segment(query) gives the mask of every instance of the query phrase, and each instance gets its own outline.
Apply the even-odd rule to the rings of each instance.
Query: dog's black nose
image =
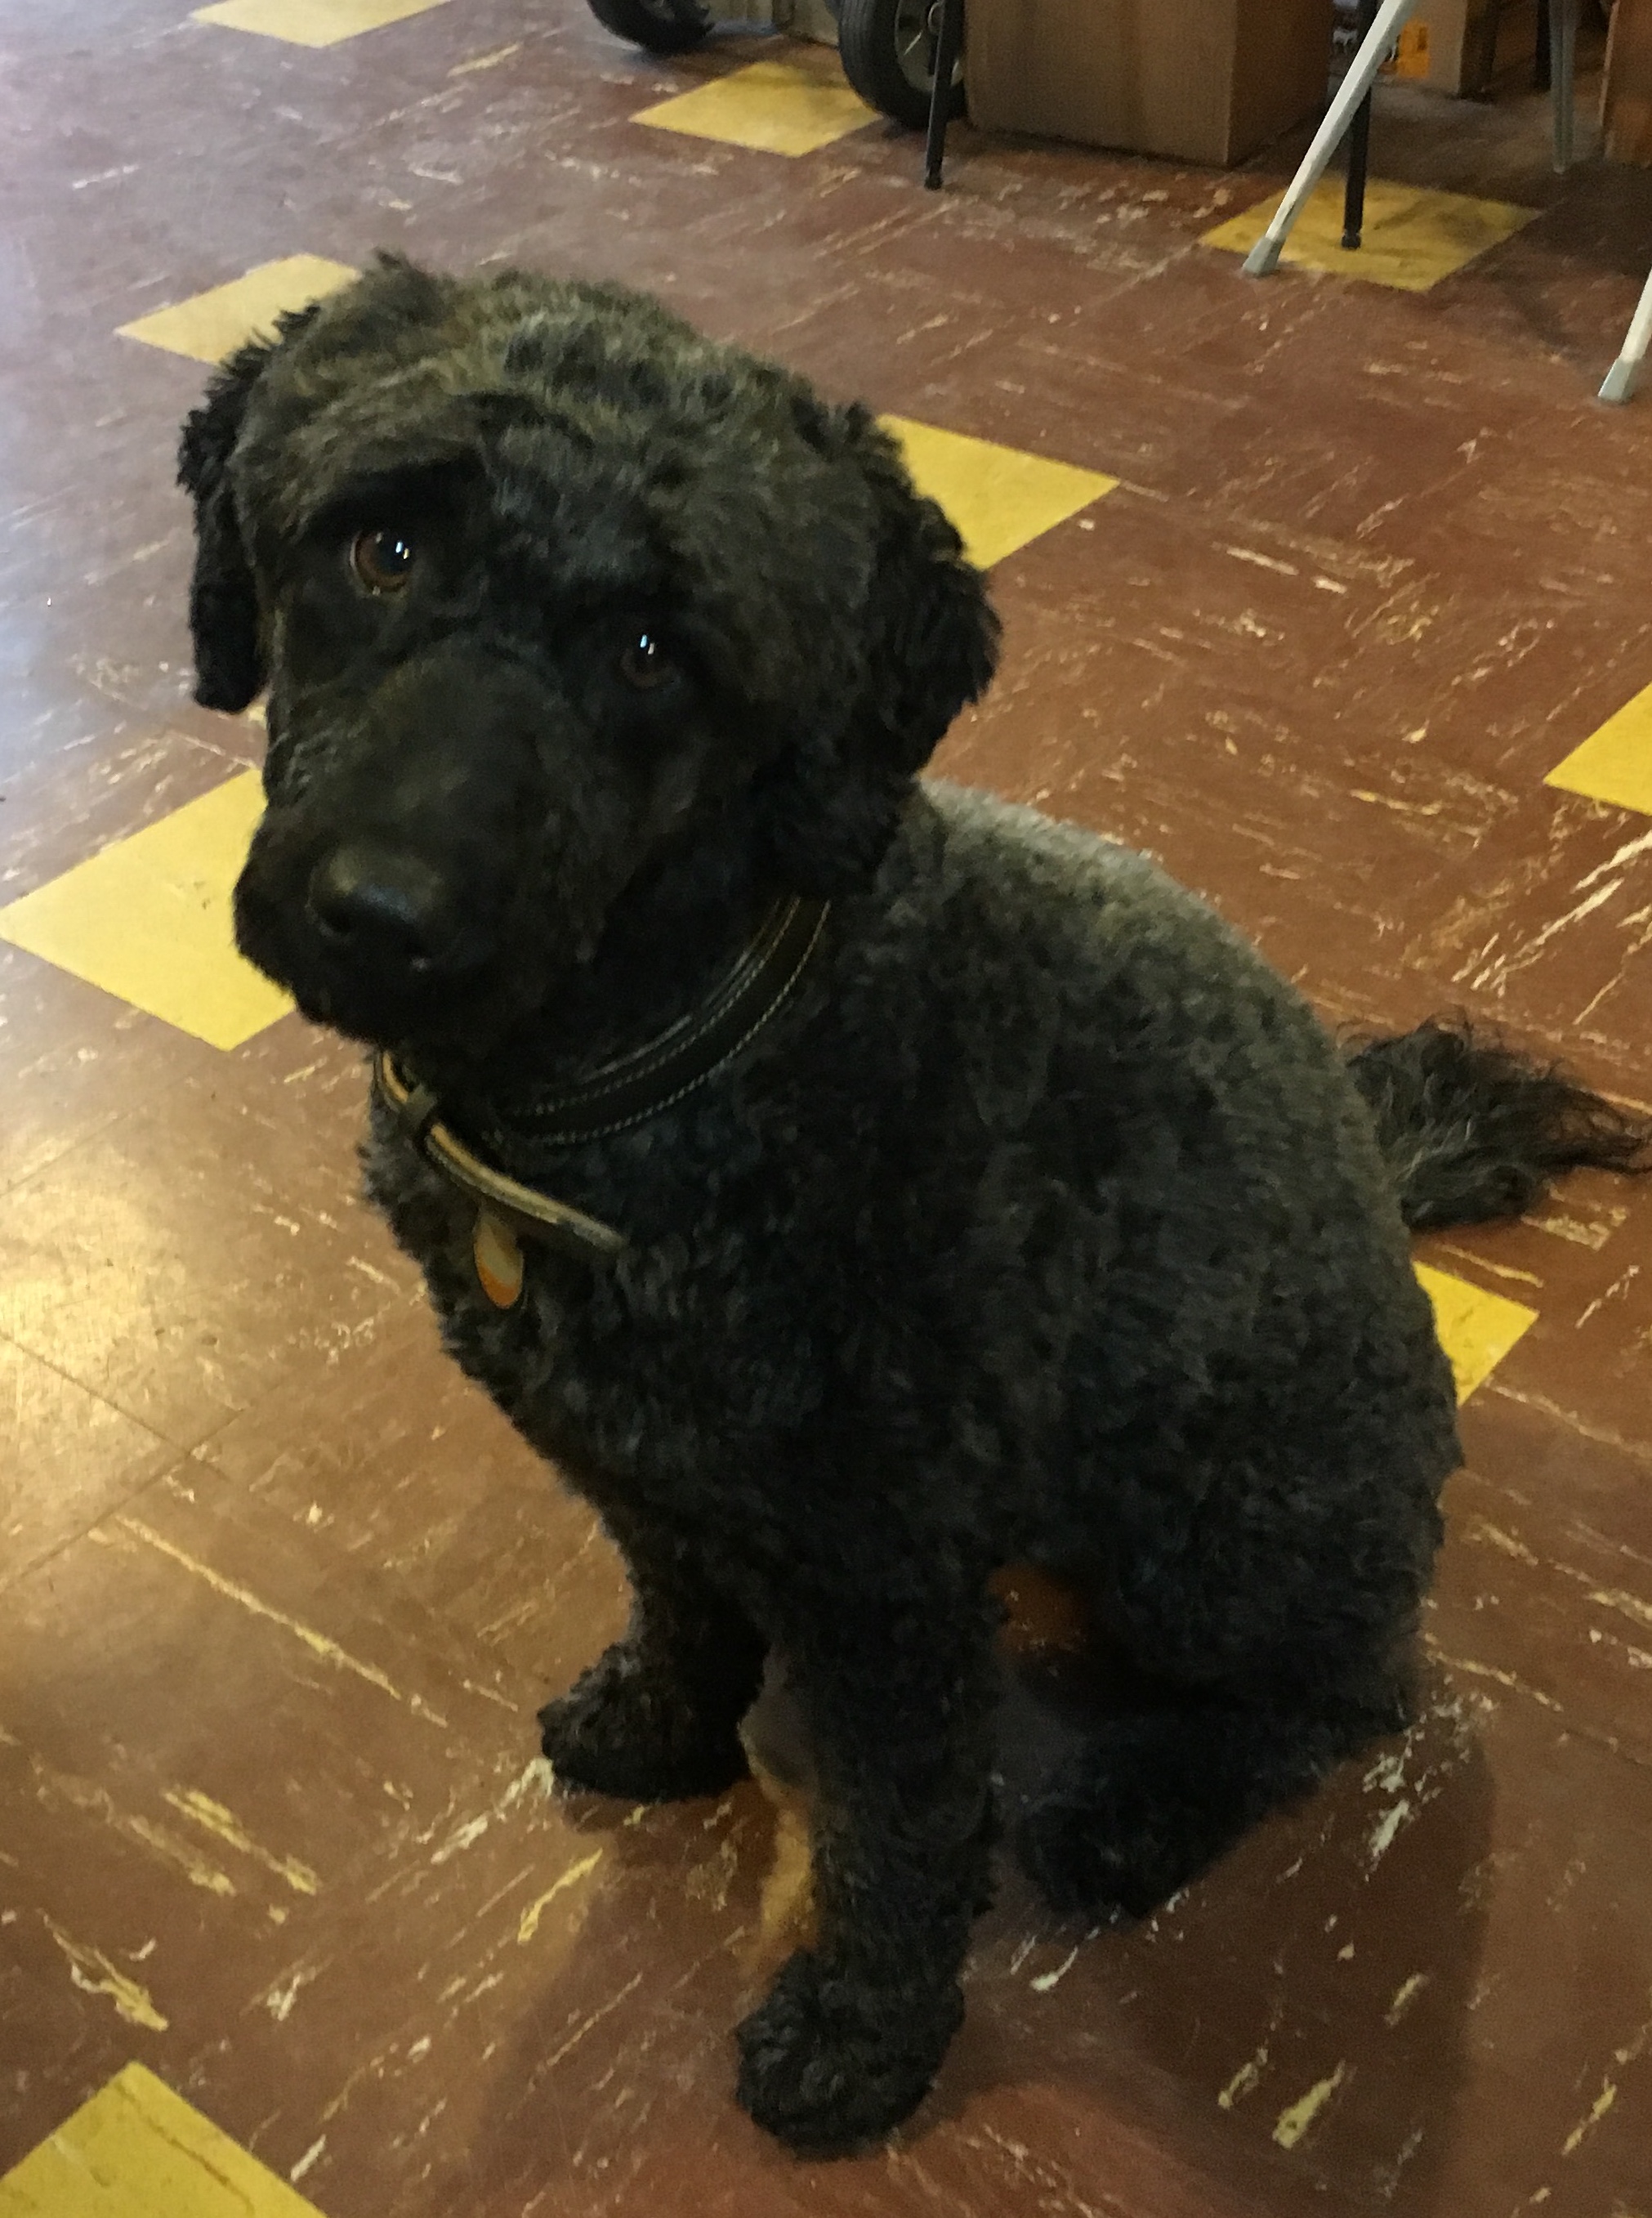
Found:
[[[425,970],[439,965],[456,937],[453,906],[447,883],[436,868],[418,858],[353,843],[335,850],[319,864],[311,879],[307,903],[318,929],[339,952],[393,968]]]

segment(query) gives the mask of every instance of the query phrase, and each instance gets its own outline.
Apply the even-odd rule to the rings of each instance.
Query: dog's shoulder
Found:
[[[869,1081],[966,1097],[994,1129],[1022,1129],[1068,1100],[1088,1099],[1098,1130],[1109,1114],[1177,1118],[1213,1112],[1253,1136],[1309,1124],[1327,1131],[1345,1123],[1352,1099],[1336,1044],[1298,990],[1233,926],[1148,857],[1086,829],[938,779],[922,784],[872,891],[843,920],[826,1028],[848,1036]]]

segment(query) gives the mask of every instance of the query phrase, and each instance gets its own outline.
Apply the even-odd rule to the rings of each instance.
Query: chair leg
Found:
[[[1533,82],[1536,90],[1550,90],[1552,82],[1553,34],[1553,18],[1551,0],[1538,0],[1537,40]]]
[[[1553,164],[1556,172],[1563,173],[1570,168],[1574,157],[1575,57],[1580,0],[1549,0],[1548,10],[1550,45],[1550,74],[1553,109],[1554,146]]]
[[[1503,0],[1486,0],[1482,18],[1482,40],[1476,75],[1475,96],[1480,99],[1488,98],[1496,72],[1496,64],[1500,37]]]
[[[1345,251],[1358,251],[1362,243],[1364,206],[1369,164],[1370,133],[1373,94],[1369,90],[1353,116],[1348,139],[1349,153],[1346,189],[1342,245]],[[1379,0],[1361,0],[1358,25],[1357,53],[1369,34],[1376,18]]]
[[[1636,388],[1652,341],[1652,274],[1649,274],[1625,338],[1622,352],[1608,373],[1598,396],[1604,401],[1618,404],[1629,400]]]
[[[951,100],[953,78],[962,42],[963,0],[938,0],[940,13],[937,37],[935,82],[931,96],[927,138],[925,183],[927,189],[940,190]]]
[[[1397,34],[1418,3],[1418,0],[1382,0],[1372,28],[1360,46],[1297,172],[1270,224],[1242,265],[1245,274],[1259,276],[1276,270],[1283,245],[1302,208],[1323,176],[1362,102],[1365,99]]]

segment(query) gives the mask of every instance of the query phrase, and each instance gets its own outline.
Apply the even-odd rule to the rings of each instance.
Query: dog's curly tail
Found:
[[[1518,1216],[1533,1202],[1550,1177],[1565,1169],[1587,1165],[1628,1172],[1652,1171],[1652,1118],[1638,1118],[1580,1084],[1561,1067],[1540,1062],[1480,1032],[1460,1016],[1432,1019],[1402,1035],[1349,1041],[1346,1051],[1348,1072],[1375,1119],[1379,1144],[1395,1177],[1405,1222],[1414,1229]]]

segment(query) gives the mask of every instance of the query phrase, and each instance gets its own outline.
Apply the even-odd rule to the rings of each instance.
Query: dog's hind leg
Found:
[[[1096,1729],[1035,1795],[1018,1827],[1021,1860],[1043,1893],[1063,1910],[1144,1915],[1196,1876],[1270,1811],[1312,1788],[1340,1762],[1410,1721],[1414,1628],[1441,1533],[1435,1489],[1456,1453],[1449,1385],[1419,1394],[1397,1361],[1389,1404],[1370,1393],[1362,1442],[1333,1459],[1265,1409],[1240,1413],[1243,1454],[1186,1453],[1176,1469],[1122,1488],[1105,1571],[1092,1568],[1086,1583],[1097,1626],[1122,1648],[1137,1679],[1117,1721]]]
[[[543,1750],[560,1780],[632,1800],[665,1800],[717,1793],[747,1774],[748,1764],[738,1728],[760,1684],[766,1645],[736,1605],[703,1578],[680,1551],[640,1522],[605,1514],[605,1521],[627,1561],[634,1591],[633,1615],[627,1633],[588,1669],[569,1691],[540,1711]]]
[[[1410,1720],[1409,1691],[1404,1673],[1390,1662],[1372,1664],[1368,1673],[1315,1676],[1317,1659],[1308,1658],[1289,1685],[1284,1680],[1179,1694],[1167,1691],[1162,1705],[1122,1716],[1098,1731],[1046,1781],[1021,1821],[1015,1843],[1019,1861],[1054,1908],[1099,1917],[1145,1916],[1197,1876],[1271,1809],[1312,1788],[1340,1762]]]

